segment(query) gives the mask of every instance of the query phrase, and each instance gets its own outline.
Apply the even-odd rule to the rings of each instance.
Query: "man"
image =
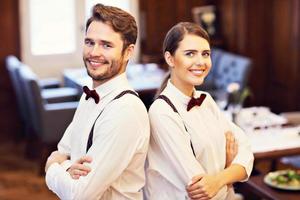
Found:
[[[93,7],[92,17],[88,19],[86,26],[86,36],[84,42],[83,58],[88,74],[93,80],[93,86],[94,90],[90,91],[86,86],[72,121],[58,145],[58,151],[53,152],[48,158],[45,169],[47,186],[62,199],[99,199],[112,200],[131,199],[138,200],[142,199],[142,188],[145,182],[144,171],[144,164],[148,147],[150,131],[146,108],[129,85],[125,73],[126,66],[130,57],[132,56],[137,36],[137,27],[134,18],[126,12],[118,8],[98,4]]]

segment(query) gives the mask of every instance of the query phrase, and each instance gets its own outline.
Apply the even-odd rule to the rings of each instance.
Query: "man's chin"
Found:
[[[98,74],[92,73],[88,71],[88,74],[93,80],[100,81],[104,79],[105,79],[103,74]]]

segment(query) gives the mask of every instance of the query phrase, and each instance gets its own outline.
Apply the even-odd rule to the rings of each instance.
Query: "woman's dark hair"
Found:
[[[163,45],[163,54],[165,54],[165,52],[168,52],[173,56],[178,48],[179,44],[183,39],[186,34],[189,34],[199,36],[203,38],[208,41],[209,44],[211,42],[210,41],[208,33],[202,28],[197,24],[189,22],[180,22],[171,28],[167,33],[164,40]],[[170,72],[169,72],[164,79],[159,90],[157,92],[156,96],[158,96],[165,88],[167,84],[167,82],[170,77]]]
[[[110,6],[106,6],[102,4],[96,4],[92,9],[92,16],[87,20],[86,27],[86,31],[91,23],[94,21],[100,21],[104,23],[108,24],[112,27],[114,31],[120,33],[123,41],[124,42],[123,47],[123,52],[130,44],[134,44],[136,43],[137,35],[137,27],[136,22],[133,16],[126,12],[116,7]]]

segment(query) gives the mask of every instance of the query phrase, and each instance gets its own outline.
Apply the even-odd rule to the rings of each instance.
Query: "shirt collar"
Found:
[[[177,100],[185,105],[187,105],[191,97],[188,96],[181,92],[170,80],[170,78],[167,83],[167,85],[164,91],[168,94],[170,94],[167,96],[173,96]],[[172,102],[172,99],[171,100]]]
[[[123,74],[118,75],[115,77],[100,85],[95,88],[100,97],[101,98],[102,98],[116,90],[122,88],[120,87],[125,87],[123,86],[128,85],[128,81],[126,75],[126,73],[121,73]]]
[[[191,99],[191,97],[186,95],[177,88],[169,79],[167,83],[167,85],[164,91],[169,95],[167,96],[173,96],[183,104],[184,104],[186,107]],[[196,98],[198,98],[200,95],[202,93],[194,89],[193,93],[193,97]]]

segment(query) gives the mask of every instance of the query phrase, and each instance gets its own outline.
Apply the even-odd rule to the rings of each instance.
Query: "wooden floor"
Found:
[[[58,199],[46,186],[44,179],[44,176],[39,175],[39,163],[35,160],[30,160],[24,156],[24,147],[25,145],[21,142],[12,142],[2,143],[1,141],[0,146],[0,200],[25,200],[29,199],[40,200],[54,200]]]

